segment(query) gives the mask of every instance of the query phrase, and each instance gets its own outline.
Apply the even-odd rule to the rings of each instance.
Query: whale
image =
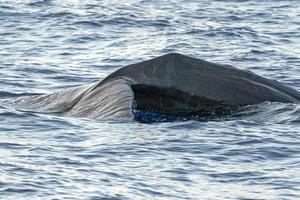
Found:
[[[98,119],[134,119],[135,111],[151,112],[176,115],[203,114],[231,109],[247,105],[259,104],[266,101],[299,104],[300,100],[300,93],[294,89],[283,84],[275,80],[265,78],[250,71],[239,69],[229,65],[219,64],[177,53],[171,53],[140,62],[122,67],[107,76],[103,80],[86,85],[65,89],[54,93],[21,97],[14,99],[14,103],[19,108],[42,112],[61,112],[72,117],[80,117]]]

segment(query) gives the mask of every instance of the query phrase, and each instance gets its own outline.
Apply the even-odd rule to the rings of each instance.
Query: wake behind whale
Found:
[[[199,59],[176,53],[171,53],[165,55],[141,62],[123,67],[109,75],[101,81],[88,85],[72,88],[46,95],[38,95],[16,98],[12,103],[23,109],[44,112],[62,112],[74,117],[83,117],[99,119],[135,119],[138,111],[163,114],[173,116],[187,116],[196,115],[200,116],[219,115],[225,114],[241,106],[257,104],[267,101],[289,103],[300,103],[300,93],[274,80],[267,79],[248,71],[238,69],[228,65],[222,65],[209,62]]]

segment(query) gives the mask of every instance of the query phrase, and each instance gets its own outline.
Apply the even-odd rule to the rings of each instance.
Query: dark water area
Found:
[[[163,118],[150,124],[136,121],[101,121],[67,117],[60,113],[44,113],[23,111],[0,104],[0,199],[198,199],[300,199],[300,105],[266,102],[258,105],[247,106],[239,115],[209,120]],[[176,52],[218,63],[229,64],[242,69],[247,69],[265,77],[280,81],[300,91],[300,0],[274,0],[156,1],[109,1],[45,0],[5,1],[0,1],[0,99],[31,94],[47,93],[100,80],[120,67],[168,53]],[[147,118],[166,117],[148,113]]]

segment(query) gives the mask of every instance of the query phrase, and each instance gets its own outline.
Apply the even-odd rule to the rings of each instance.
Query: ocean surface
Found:
[[[143,123],[135,121],[105,121],[67,117],[57,113],[52,114],[24,111],[5,106],[0,104],[0,200],[79,199],[89,200],[148,199],[277,199],[300,199],[300,105],[267,102],[248,107],[245,115],[207,120],[158,120],[151,123]],[[0,99],[39,93],[47,93],[100,80],[120,67],[168,53],[176,52],[218,63],[229,64],[242,69],[247,69],[265,77],[278,80],[300,91],[300,0],[204,0],[192,1],[176,0],[162,1],[128,0],[124,1],[106,0],[48,0],[40,1],[34,0],[12,1],[0,0]]]

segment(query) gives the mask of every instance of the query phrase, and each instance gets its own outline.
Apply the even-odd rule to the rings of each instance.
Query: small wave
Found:
[[[84,43],[93,42],[93,41],[101,39],[103,37],[101,37],[97,35],[91,35],[89,36],[81,36],[73,38],[66,40],[67,41],[73,43]]]
[[[235,114],[236,117],[240,117],[243,119],[254,121],[267,123],[288,124],[294,124],[295,126],[295,123],[300,121],[300,105],[287,103],[269,102],[264,102],[264,103],[253,105],[246,106],[241,108],[240,111]]]
[[[87,27],[98,28],[103,26],[100,22],[88,21],[78,21],[73,24],[75,25],[83,26]]]
[[[205,32],[204,33],[205,36],[215,37],[216,36],[235,37],[247,37],[258,38],[258,33],[252,29],[248,27],[216,27],[218,28],[213,28],[209,29]]]
[[[42,15],[43,18],[75,18],[79,16],[75,14],[70,12],[64,11],[60,12],[53,12],[47,13]]]
[[[37,94],[31,93],[15,93],[3,91],[0,91],[0,99],[9,98],[18,97],[31,95],[35,95]]]
[[[27,4],[29,6],[35,7],[48,6],[54,5],[53,2],[55,1],[51,0],[37,0],[39,1],[34,1]]]

